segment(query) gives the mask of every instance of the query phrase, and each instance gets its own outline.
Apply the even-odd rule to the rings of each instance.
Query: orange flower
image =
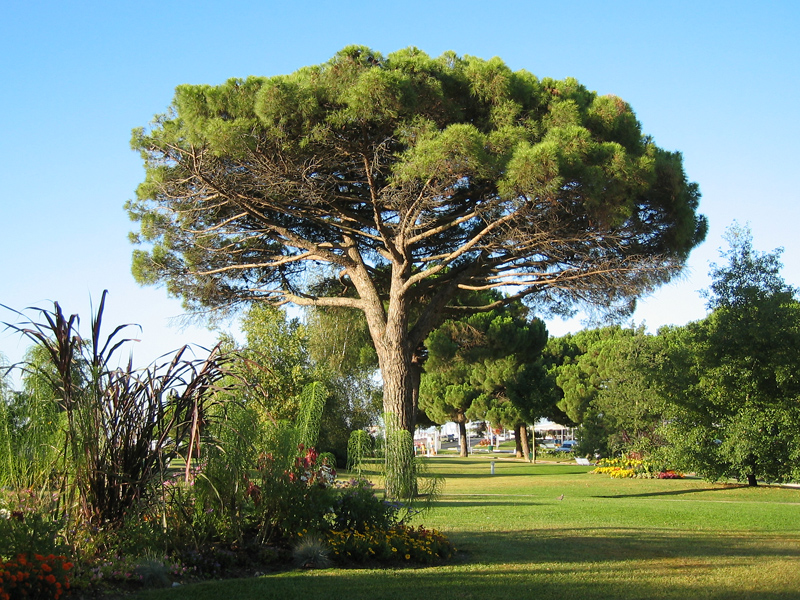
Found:
[[[64,562],[62,565],[62,569],[65,571],[69,571],[71,568],[72,570],[73,564],[70,562]]]
[[[48,583],[52,584],[56,582],[56,579],[54,575],[50,574],[45,579]]]
[[[41,568],[43,571],[48,573],[52,571],[52,567],[46,563],[41,564]]]

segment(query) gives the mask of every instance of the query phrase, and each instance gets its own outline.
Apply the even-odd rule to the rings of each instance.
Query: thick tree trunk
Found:
[[[381,306],[374,306],[372,311],[367,311],[367,318],[378,356],[383,383],[383,400],[384,412],[393,420],[387,426],[408,430],[413,436],[416,421],[416,401],[421,373],[421,363],[409,338],[408,321],[410,307],[402,291],[404,286],[403,269],[396,264],[393,268],[389,305],[382,320],[376,313],[383,311]]]
[[[757,479],[755,474],[748,474],[747,476],[748,486],[757,486]]]
[[[414,402],[414,377],[411,353],[401,349],[379,352],[379,358],[384,387],[383,405],[386,430],[386,452],[385,487],[388,497],[396,499],[405,499],[413,497],[417,492],[415,471],[413,461],[414,456],[413,441],[416,412]]]
[[[522,426],[518,424],[514,426],[515,436],[515,457],[519,459],[520,458],[524,458],[525,456],[523,453],[522,445],[521,434],[520,430]]]
[[[460,457],[468,457],[468,443],[466,425],[466,416],[456,421],[459,431],[459,437]]]
[[[528,435],[527,426],[526,424],[522,424],[519,429],[519,435],[522,447],[523,457],[525,460],[529,460],[530,453],[530,449]]]
[[[415,397],[419,387],[414,385],[419,379],[419,368],[413,364],[411,353],[399,348],[394,351],[379,353],[379,361],[383,384],[383,406],[385,415],[393,421],[386,426],[409,431],[413,435],[416,423],[416,410]]]
[[[383,383],[383,402],[386,431],[386,458],[385,485],[387,496],[397,499],[412,498],[417,492],[416,477],[414,461],[413,437],[416,425],[417,399],[422,366],[416,356],[408,335],[408,308],[401,298],[391,298],[386,316],[386,324],[379,342],[376,346]]]

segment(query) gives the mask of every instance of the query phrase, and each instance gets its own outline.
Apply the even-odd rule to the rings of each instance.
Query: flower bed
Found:
[[[387,529],[366,527],[363,532],[353,530],[333,531],[328,538],[328,543],[334,554],[333,560],[361,562],[375,560],[382,562],[409,562],[427,564],[435,563],[451,558],[455,550],[450,541],[438,531],[420,526],[416,528],[402,524],[397,524]]]
[[[15,558],[0,564],[0,600],[15,600],[25,598],[52,599],[57,600],[70,588],[70,582],[68,574],[73,565],[63,556],[47,555],[49,556],[20,554]]]
[[[595,469],[589,473],[608,475],[613,478],[649,478],[668,479],[683,478],[683,474],[673,470],[668,470],[656,465],[649,461],[638,458],[626,457],[619,457],[617,458],[605,458],[598,461]]]

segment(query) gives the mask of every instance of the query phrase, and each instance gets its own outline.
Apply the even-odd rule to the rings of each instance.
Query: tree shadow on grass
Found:
[[[773,556],[795,560],[800,559],[800,546],[798,536],[788,537],[748,532],[723,533],[711,532],[704,533],[646,528],[641,529],[631,528],[566,528],[562,529],[497,532],[485,531],[451,533],[450,537],[457,547],[469,553],[472,559],[487,564],[517,562],[536,564],[542,562],[574,563],[661,559],[668,558],[697,561],[722,557],[756,559]]]
[[[215,600],[220,597],[260,600],[287,600],[312,598],[316,600],[367,599],[429,600],[456,596],[461,600],[476,600],[486,598],[557,598],[561,600],[641,599],[676,600],[699,598],[714,600],[773,600],[795,598],[799,575],[791,569],[772,578],[767,587],[755,580],[735,576],[748,573],[753,566],[769,555],[797,559],[800,549],[769,548],[770,537],[736,545],[736,536],[686,535],[642,529],[617,530],[613,532],[563,529],[550,531],[500,532],[461,532],[458,537],[476,548],[465,553],[471,561],[458,561],[438,567],[414,568],[368,569],[363,568],[289,572],[252,579],[204,583],[177,590],[165,590],[142,595],[142,599]],[[715,569],[720,566],[732,577],[718,577]],[[729,557],[720,563],[717,557]]]
[[[447,472],[443,475],[445,479],[473,479],[499,477],[530,477],[534,478],[543,477],[549,477],[569,475],[582,475],[588,473],[591,468],[577,468],[572,466],[554,467],[549,467],[547,471],[543,470],[539,470],[535,467],[527,468],[525,464],[496,464],[495,474],[491,474],[489,463],[481,467],[481,471],[464,473],[453,473]]]
[[[552,503],[532,499],[534,498],[523,496],[516,496],[512,494],[513,500],[504,501],[492,500],[482,500],[473,495],[466,497],[461,501],[450,501],[439,499],[436,503],[436,508],[461,508],[468,507],[472,508],[481,507],[493,507],[508,506],[512,507],[529,506],[544,506]]]
[[[734,491],[747,486],[731,486],[729,487],[713,487],[691,488],[676,490],[628,494],[624,493],[612,495],[594,495],[593,498],[615,499],[624,498],[647,497],[672,496],[687,495],[685,494],[712,492],[729,491]]]

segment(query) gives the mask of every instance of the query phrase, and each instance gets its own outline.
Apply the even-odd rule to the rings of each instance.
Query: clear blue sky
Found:
[[[641,303],[633,319],[653,330],[664,324],[682,324],[705,316],[704,303],[696,291],[706,287],[709,262],[717,259],[723,232],[734,220],[751,224],[757,249],[784,247],[784,276],[790,284],[800,284],[800,187],[795,180],[800,170],[798,103],[800,96],[800,2],[499,1],[494,3],[437,1],[304,3],[242,0],[235,2],[140,0],[136,2],[6,2],[0,29],[0,119],[0,303],[19,309],[58,300],[69,312],[79,312],[88,326],[90,297],[97,303],[104,288],[110,290],[108,323],[134,322],[143,326],[136,362],[145,363],[185,342],[209,344],[216,336],[200,327],[181,330],[169,324],[182,313],[179,301],[167,299],[164,289],[138,287],[130,274],[129,222],[122,207],[144,175],[139,157],[129,149],[130,129],[147,124],[155,113],[166,111],[178,83],[220,83],[228,78],[289,73],[305,65],[322,63],[347,44],[364,44],[386,54],[413,44],[435,57],[447,50],[487,58],[499,56],[513,69],[525,69],[540,77],[574,77],[590,89],[620,96],[632,105],[646,132],[663,148],[682,151],[689,178],[701,184],[701,211],[711,219],[708,239],[691,257],[686,277]],[[17,361],[26,345],[7,333],[0,333],[0,352]],[[579,328],[577,322],[548,324],[554,335]],[[15,319],[3,311],[0,321]]]

